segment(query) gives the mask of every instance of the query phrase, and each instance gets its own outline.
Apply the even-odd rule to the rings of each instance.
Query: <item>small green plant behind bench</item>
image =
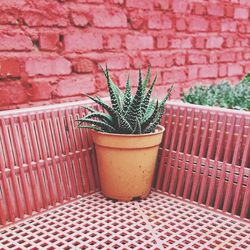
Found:
[[[189,103],[202,105],[213,106],[225,107],[226,108],[233,109],[250,110],[250,72],[239,83],[234,86],[225,81],[217,85],[203,86],[196,86],[192,88],[186,93],[184,93],[182,100]]]

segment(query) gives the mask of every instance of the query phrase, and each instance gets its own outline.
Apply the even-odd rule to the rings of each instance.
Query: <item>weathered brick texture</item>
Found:
[[[237,81],[250,70],[250,0],[184,0],[68,0],[40,1],[34,0],[10,0],[0,2],[0,110],[9,109],[26,106],[77,100],[85,98],[84,94],[97,94],[104,97],[107,93],[107,89],[104,78],[98,66],[108,64],[114,80],[119,82],[120,87],[124,88],[129,68],[132,86],[136,86],[138,75],[137,71],[138,67],[145,69],[151,63],[153,73],[158,72],[156,95],[163,96],[172,82],[176,85],[173,97],[178,98],[183,90],[199,82],[207,83],[218,82],[222,79]]]

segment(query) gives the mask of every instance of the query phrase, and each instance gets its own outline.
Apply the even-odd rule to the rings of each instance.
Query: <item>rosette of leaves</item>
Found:
[[[170,89],[162,101],[155,100],[151,100],[151,96],[157,77],[155,76],[151,85],[147,90],[147,87],[150,76],[150,67],[149,65],[145,79],[143,81],[141,70],[139,70],[139,80],[137,90],[133,96],[129,76],[128,76],[124,93],[112,80],[106,65],[106,69],[101,67],[106,79],[110,96],[111,105],[98,97],[94,97],[87,95],[89,98],[103,108],[104,112],[101,112],[93,108],[86,106],[82,107],[90,112],[85,116],[77,120],[79,128],[89,128],[98,131],[110,133],[125,134],[145,134],[154,132],[157,126],[160,122],[165,110],[164,105],[171,93],[173,86]]]
[[[188,92],[184,94],[182,100],[189,103],[202,105],[213,106],[217,106],[226,108],[235,109],[250,110],[250,74],[247,74],[239,83],[235,85],[231,85],[227,82],[224,81],[219,84],[212,85],[208,86],[197,86],[190,88]]]

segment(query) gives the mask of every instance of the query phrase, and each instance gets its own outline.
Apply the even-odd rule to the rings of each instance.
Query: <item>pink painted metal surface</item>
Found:
[[[152,192],[149,198],[143,201],[126,203],[122,202],[114,202],[106,199],[98,193],[93,194],[87,197],[81,198],[45,213],[20,222],[6,229],[0,230],[0,246],[6,246],[0,249],[83,249],[101,249],[105,250],[114,249],[168,249],[175,250],[184,249],[188,250],[197,249],[247,249],[250,244],[250,224],[200,207],[181,200],[154,192]]]
[[[0,113],[0,220],[2,225],[26,217],[36,212],[40,212],[70,200],[96,191],[98,186],[98,181],[97,172],[92,164],[93,152],[92,142],[89,138],[88,131],[83,130],[79,130],[74,122],[75,118],[83,115],[83,109],[79,109],[79,105],[62,106],[59,105],[48,108],[34,109],[28,109],[25,111],[13,111]]]
[[[166,131],[171,134],[165,134],[159,159],[159,164],[154,184],[154,189],[166,193],[187,199],[194,202],[207,207],[212,207],[216,210],[221,210],[225,213],[230,213],[241,218],[250,219],[250,114],[249,112],[210,108],[180,103],[168,103],[165,123]]]
[[[245,249],[249,244],[249,227],[250,211],[250,113],[210,108],[171,102],[167,103],[167,110],[162,123],[167,129],[161,146],[153,187],[155,191],[147,201],[127,203],[113,203],[102,198],[97,194],[91,194],[99,190],[98,172],[93,144],[88,130],[79,130],[74,122],[75,118],[82,116],[84,111],[79,106],[84,103],[73,103],[16,111],[0,112],[0,227],[9,226],[1,230],[0,245],[4,249],[33,249],[37,245],[45,249],[71,248],[106,249],[195,249],[226,249],[239,246],[233,249]],[[37,216],[28,220],[24,219],[32,215]],[[224,215],[219,214],[214,211],[221,211]],[[52,211],[45,211],[61,206]],[[42,211],[46,214],[39,215]]]

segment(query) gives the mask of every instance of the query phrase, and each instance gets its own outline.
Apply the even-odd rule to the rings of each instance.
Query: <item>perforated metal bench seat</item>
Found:
[[[250,243],[250,224],[221,214],[176,198],[161,194],[156,192],[152,192],[149,198],[140,202],[136,201],[127,203],[119,202],[115,202],[105,199],[101,194],[97,193],[76,200],[47,212],[19,222],[15,225],[0,231],[0,243],[1,249],[96,249],[177,249],[249,249]]]
[[[151,195],[147,200],[123,203],[107,200],[99,193],[100,187],[94,146],[88,130],[78,129],[74,121],[78,117],[84,114],[79,105],[93,105],[93,103],[76,102],[42,107],[0,112],[0,249],[134,249],[240,249],[250,249],[250,112],[208,108],[172,102],[167,102],[165,115],[162,123],[166,130],[159,153]]]

